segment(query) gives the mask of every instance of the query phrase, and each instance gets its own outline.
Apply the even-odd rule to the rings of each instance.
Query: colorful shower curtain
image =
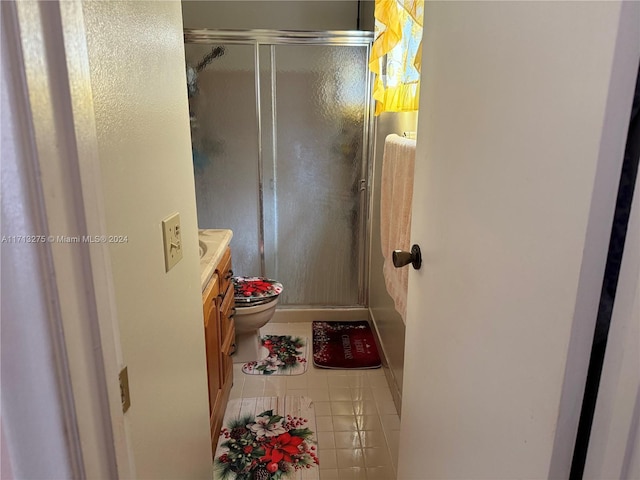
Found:
[[[385,112],[417,111],[419,102],[419,89],[424,0],[375,0],[375,37],[368,66],[375,75],[373,94],[376,101],[375,115]]]

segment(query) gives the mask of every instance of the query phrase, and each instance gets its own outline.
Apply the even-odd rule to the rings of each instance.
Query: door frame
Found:
[[[615,207],[622,167],[640,57],[640,27],[637,21],[640,16],[640,5],[635,2],[621,1],[617,34],[600,142],[599,158],[593,190],[588,223],[576,304],[562,389],[562,394],[549,473],[550,478],[569,477],[572,463],[591,353],[594,332]],[[612,353],[621,350],[625,346],[612,344],[607,347]],[[622,263],[633,261],[632,257],[626,256]],[[592,435],[596,437],[603,432],[592,430]]]
[[[64,441],[74,478],[136,478],[133,454],[127,432],[127,420],[122,410],[118,375],[123,364],[108,243],[63,243],[57,236],[99,236],[107,234],[105,213],[84,21],[81,0],[31,2],[2,2],[2,12],[10,41],[9,52],[18,61],[15,67],[21,82],[11,93],[18,98],[15,129],[20,129],[28,149],[25,154],[16,153],[18,161],[29,163],[33,174],[19,173],[13,180],[29,185],[34,201],[29,205],[15,205],[23,217],[38,225],[41,231],[33,232],[48,238],[36,252],[46,276],[34,284],[31,294],[41,297],[50,306],[47,321],[52,327],[50,339],[57,354],[53,359],[56,373],[51,379],[61,393],[43,392],[43,400],[62,411],[67,431]],[[26,448],[29,442],[3,429],[3,438],[9,450]],[[24,359],[36,357],[45,362],[52,362],[45,351],[23,351]],[[20,298],[6,298],[6,302],[21,302]]]
[[[83,14],[81,0],[34,2],[2,2],[3,22],[13,27],[7,33],[13,40],[8,47],[13,55],[22,60],[15,68],[23,83],[13,92],[19,100],[18,115],[24,136],[30,150],[19,159],[28,163],[39,174],[14,178],[30,185],[36,201],[31,205],[16,205],[24,217],[41,226],[45,235],[102,235],[107,233],[106,226]],[[108,245],[100,243],[68,246],[58,243],[47,243],[37,252],[41,262],[46,268],[46,277],[33,285],[33,294],[42,296],[51,306],[48,321],[63,335],[50,337],[52,343],[61,342],[55,361],[57,373],[53,379],[67,395],[46,394],[45,401],[63,410],[68,425],[77,425],[77,435],[67,435],[64,439],[75,477],[135,478],[134,458],[127,433],[127,420],[121,409],[118,374],[123,364]],[[10,447],[21,448],[21,441],[2,429],[3,441]],[[24,358],[39,356],[45,361],[50,361],[44,352],[24,351]],[[19,302],[20,299],[4,298],[3,302]]]

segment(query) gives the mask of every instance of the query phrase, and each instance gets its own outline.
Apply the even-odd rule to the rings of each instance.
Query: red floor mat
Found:
[[[378,368],[382,365],[376,345],[374,335],[367,321],[344,322],[334,321],[314,321],[312,326],[313,334],[313,359],[315,367],[335,369],[365,369]]]

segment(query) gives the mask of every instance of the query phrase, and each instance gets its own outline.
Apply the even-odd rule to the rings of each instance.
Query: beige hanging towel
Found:
[[[394,302],[396,308],[405,323],[407,293],[408,287],[408,267],[394,268],[392,261],[392,253],[395,249],[410,251],[411,207],[412,203],[416,140],[404,138],[393,134],[386,137],[383,156],[381,180],[381,246],[384,259],[383,268],[383,273],[387,290]]]

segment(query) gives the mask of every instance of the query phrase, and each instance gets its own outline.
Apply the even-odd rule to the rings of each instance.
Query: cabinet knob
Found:
[[[233,343],[232,343],[230,347],[229,356],[233,355],[236,352],[237,346],[235,342]]]
[[[231,269],[227,272],[227,276],[226,274],[225,278],[227,280],[233,277],[234,273],[232,269]]]

